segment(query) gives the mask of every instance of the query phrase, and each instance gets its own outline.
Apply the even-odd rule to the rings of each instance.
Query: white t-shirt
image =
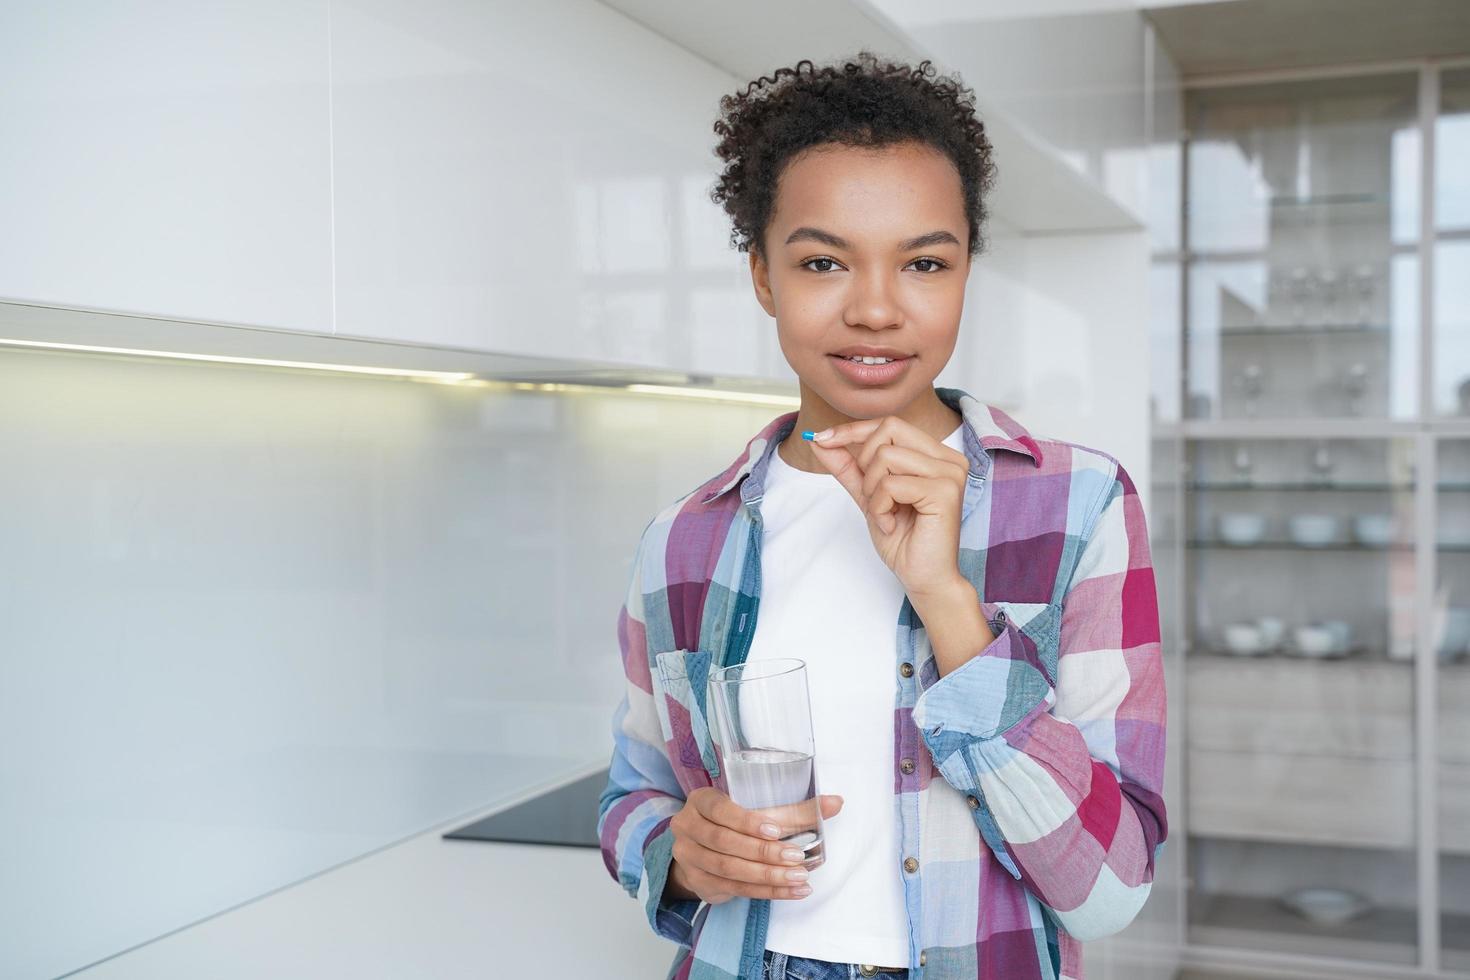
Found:
[[[842,795],[845,804],[838,814],[823,821],[825,862],[810,875],[811,895],[771,901],[766,947],[778,952],[832,961],[897,966],[908,964],[909,948],[895,782],[894,715],[899,674],[895,653],[898,616],[905,594],[902,584],[875,551],[860,506],[831,474],[796,470],[773,449],[760,505],[763,527],[761,562],[762,592],[748,660],[793,656],[807,661],[818,793]],[[942,441],[962,451],[961,426]]]

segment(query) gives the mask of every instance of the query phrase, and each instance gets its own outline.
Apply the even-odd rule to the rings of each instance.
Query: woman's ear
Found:
[[[773,297],[769,281],[769,270],[767,264],[756,249],[752,248],[749,253],[749,259],[752,281],[757,300],[770,317],[775,317]]]

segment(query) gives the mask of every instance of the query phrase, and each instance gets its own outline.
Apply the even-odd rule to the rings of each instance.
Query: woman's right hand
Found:
[[[736,896],[766,899],[797,899],[811,893],[801,851],[780,840],[802,829],[816,829],[814,805],[820,799],[822,820],[837,814],[843,803],[841,796],[825,795],[799,804],[750,810],[738,805],[716,787],[706,785],[689,793],[682,809],[670,820],[674,838],[667,890],[679,898],[697,898],[716,905]]]

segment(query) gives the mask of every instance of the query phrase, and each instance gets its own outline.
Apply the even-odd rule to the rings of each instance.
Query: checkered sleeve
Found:
[[[655,705],[647,647],[640,574],[644,551],[640,540],[627,593],[616,622],[625,680],[624,693],[614,712],[612,722],[613,747],[607,785],[600,797],[597,827],[602,856],[609,873],[632,896],[641,900],[650,924],[656,935],[689,946],[698,901],[667,898],[664,892],[672,856],[673,835],[669,828],[672,817],[684,806],[685,796],[668,758]]]
[[[982,836],[1002,865],[1029,888],[1069,934],[1082,941],[1115,933],[1131,923],[1151,889],[1155,862],[1168,831],[1162,792],[1166,707],[1156,590],[1144,516],[1134,483],[1117,462],[1088,529],[1062,602],[1054,670],[1015,624],[998,620],[995,639],[978,654],[929,686],[917,700],[913,716],[945,781],[981,802],[974,814]]]

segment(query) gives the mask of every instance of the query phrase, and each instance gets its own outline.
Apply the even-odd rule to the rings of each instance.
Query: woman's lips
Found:
[[[828,355],[838,362],[837,369],[853,382],[865,385],[881,385],[892,381],[901,376],[907,369],[907,365],[913,360],[912,356],[901,358],[885,364],[867,364],[852,361],[838,355]]]

